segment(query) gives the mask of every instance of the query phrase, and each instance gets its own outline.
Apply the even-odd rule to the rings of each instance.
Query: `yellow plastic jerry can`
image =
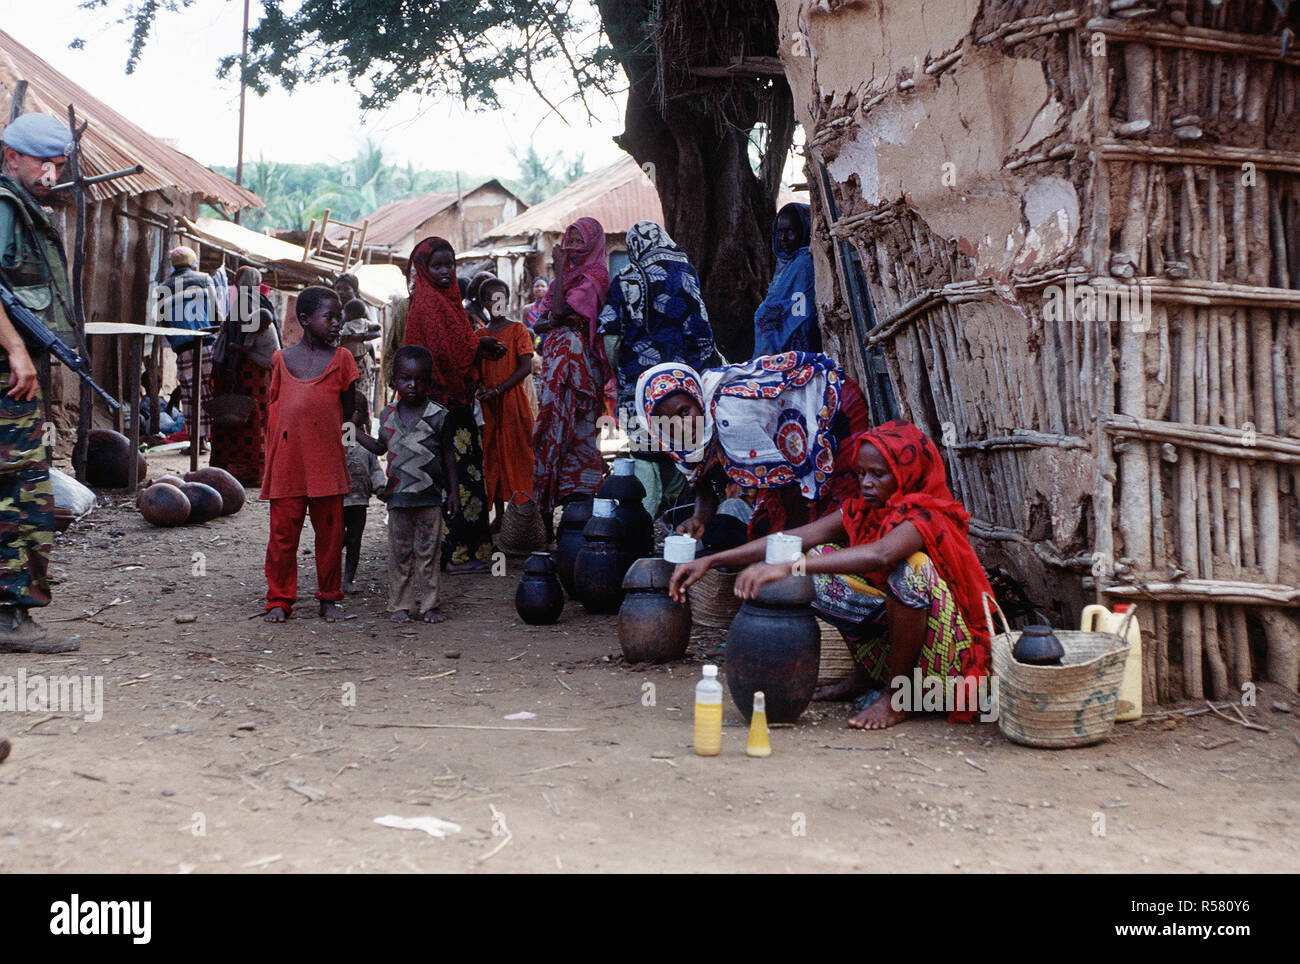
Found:
[[[1136,613],[1129,621],[1126,636],[1130,645],[1118,696],[1116,722],[1132,721],[1140,718],[1142,714],[1142,652],[1141,631]],[[1116,604],[1114,612],[1101,605],[1089,605],[1082,610],[1081,631],[1113,634],[1118,632],[1130,607],[1130,604]]]

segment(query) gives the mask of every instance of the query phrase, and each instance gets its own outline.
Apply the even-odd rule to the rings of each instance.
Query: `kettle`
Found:
[[[1050,626],[1043,624],[1031,624],[1023,627],[1019,638],[1012,649],[1012,656],[1018,662],[1033,665],[1060,666],[1064,654],[1064,647],[1054,634]]]

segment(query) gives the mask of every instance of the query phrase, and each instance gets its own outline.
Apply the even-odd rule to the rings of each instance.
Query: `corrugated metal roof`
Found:
[[[264,234],[231,222],[212,218],[199,217],[192,222],[186,220],[185,225],[195,231],[199,236],[236,251],[242,252],[261,262],[301,262],[305,260],[303,247]]]
[[[0,29],[0,121],[7,120],[13,91],[18,80],[29,81],[23,111],[46,113],[66,123],[68,103],[74,105],[78,120],[90,122],[82,139],[82,173],[89,177],[143,164],[144,172],[89,186],[88,196],[96,201],[123,194],[134,195],[171,187],[201,196],[204,202],[233,211],[241,208],[262,206],[262,201],[254,194],[155,138],[60,73]]]
[[[652,182],[630,154],[609,166],[580,178],[555,195],[535,205],[520,215],[492,229],[477,243],[480,247],[490,240],[516,238],[530,238],[538,232],[561,233],[577,218],[587,216],[597,218],[607,234],[623,233],[639,220],[650,220],[662,224],[663,216],[660,200]]]
[[[391,202],[358,219],[355,223],[369,222],[366,237],[366,246],[390,246],[399,244],[422,224],[457,202],[456,192],[434,192],[420,196]],[[483,182],[462,193],[468,203],[476,193],[488,187],[494,187],[509,194],[516,199],[521,208],[527,208],[526,204],[495,178]],[[332,227],[326,235],[327,240],[335,242],[347,238],[347,229]]]
[[[369,222],[366,234],[366,244],[380,246],[397,244],[424,222],[457,202],[457,194],[453,192],[434,192],[428,194],[391,202],[358,219],[355,223]],[[348,235],[348,230],[332,226],[326,237],[333,242]]]

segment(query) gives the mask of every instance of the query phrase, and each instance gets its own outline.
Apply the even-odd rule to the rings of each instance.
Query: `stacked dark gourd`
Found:
[[[245,499],[244,487],[228,471],[214,467],[207,467],[186,474],[183,479],[175,476],[163,476],[149,484],[138,494],[137,505],[142,516],[153,525],[163,527],[205,523],[220,516],[233,515],[243,507]]]

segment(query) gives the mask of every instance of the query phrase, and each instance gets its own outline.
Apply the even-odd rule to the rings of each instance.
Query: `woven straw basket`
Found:
[[[1128,621],[1136,607],[1132,607],[1116,634],[1059,630],[1052,630],[1066,651],[1060,666],[1029,665],[1015,660],[1011,652],[1021,633],[1011,629],[1000,607],[993,601],[1004,631],[996,633],[987,597],[984,603],[991,637],[993,674],[998,680],[999,728],[1008,739],[1027,746],[1057,748],[1086,746],[1103,740],[1114,725],[1120,687],[1129,647],[1126,637]]]
[[[817,686],[829,685],[848,678],[854,672],[854,663],[841,632],[829,623],[818,618],[818,625],[821,631],[821,647]]]
[[[531,500],[519,505],[512,500],[506,504],[500,530],[495,540],[496,548],[511,557],[528,556],[532,551],[546,548],[546,537],[540,510],[535,502]]]
[[[724,643],[732,620],[739,610],[742,601],[735,596],[734,589],[739,573],[739,569],[710,569],[687,590],[692,619],[691,644],[698,650],[708,650]]]

